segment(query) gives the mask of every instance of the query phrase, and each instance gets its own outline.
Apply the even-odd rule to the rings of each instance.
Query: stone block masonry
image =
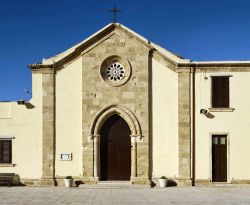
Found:
[[[190,95],[191,97],[190,88],[190,73],[187,68],[187,71],[179,72],[178,75],[178,131],[179,135],[178,140],[178,145],[179,167],[179,180],[178,180],[180,184],[189,185],[191,184],[191,129],[190,131],[191,123],[191,116],[190,109],[191,111],[190,102]]]
[[[54,150],[55,142],[55,134],[54,132],[55,128],[54,111],[55,107],[54,98],[55,94],[54,93],[54,78],[55,78],[53,69],[44,69],[44,71],[42,71],[42,95],[43,93],[42,100],[43,104],[42,105],[42,124],[43,122],[42,130],[43,134],[42,143],[43,147],[42,148],[42,174],[41,185],[53,185],[55,184],[54,180],[55,164],[55,148]]]
[[[149,167],[148,152],[148,95],[148,60],[149,48],[142,43],[138,42],[136,38],[124,32],[120,28],[116,28],[111,36],[88,52],[83,55],[83,102],[82,100],[83,111],[83,176],[87,178],[93,178],[94,169],[93,148],[94,146],[93,141],[89,141],[90,127],[96,116],[99,111],[113,104],[124,106],[132,112],[138,120],[140,125],[143,137],[143,143],[137,143],[137,159],[136,170],[138,170],[135,182],[138,177],[141,183],[148,182],[148,171]],[[117,87],[113,87],[107,84],[100,76],[100,66],[105,59],[113,55],[115,55],[125,59],[130,63],[131,69],[131,75],[128,81],[124,84]],[[87,60],[93,58],[94,55],[96,60]]]

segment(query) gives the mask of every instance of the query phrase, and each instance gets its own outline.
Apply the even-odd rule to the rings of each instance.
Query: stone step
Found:
[[[96,183],[98,184],[96,185],[107,186],[132,186],[132,183],[129,181],[100,181]]]
[[[149,186],[133,185],[132,184],[130,181],[101,181],[96,184],[91,185],[85,184],[81,184],[80,183],[79,188],[88,189],[127,189],[144,188],[149,188]]]
[[[221,182],[223,183],[211,183],[211,186],[233,186],[233,184],[228,183],[224,182],[226,183]]]

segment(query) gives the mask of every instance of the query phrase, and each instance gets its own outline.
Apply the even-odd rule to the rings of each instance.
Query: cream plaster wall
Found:
[[[250,111],[249,107],[250,103],[250,94],[247,90],[249,86],[250,73],[242,72],[234,72],[230,73],[197,73],[196,76],[196,179],[211,179],[211,136],[214,132],[219,134],[228,133],[228,149],[228,183],[232,179],[250,179],[250,136]],[[215,117],[209,118],[199,112],[202,107],[206,109],[211,107],[211,74],[220,74],[233,75],[230,78],[230,107],[236,109],[232,112],[210,112]],[[208,79],[203,79],[206,75]]]
[[[152,99],[152,105],[153,119],[152,118],[153,127],[153,177],[158,177],[164,175],[172,178],[178,176],[178,75],[174,72],[166,67],[164,65],[153,59],[152,64]]]
[[[7,119],[12,118],[12,114],[11,103],[7,102],[1,102],[0,105],[0,119]]]
[[[0,172],[9,172],[19,174],[21,178],[40,178],[42,175],[42,123],[41,98],[42,94],[41,74],[33,74],[32,77],[33,91],[32,89],[33,97],[29,103],[35,107],[31,109],[24,105],[18,105],[17,102],[0,102],[0,138],[7,137],[15,137],[12,141],[12,163],[16,165],[13,167],[4,167],[0,163]]]
[[[56,149],[55,162],[56,176],[65,176],[69,175],[76,176],[80,176],[82,172],[82,58],[78,58],[64,67],[62,70],[57,71],[56,78]],[[60,154],[65,153],[72,153],[73,156],[72,161],[60,161]]]

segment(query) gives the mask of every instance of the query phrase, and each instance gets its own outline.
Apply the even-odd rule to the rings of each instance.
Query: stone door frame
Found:
[[[94,168],[93,176],[98,182],[100,178],[100,139],[101,135],[100,134],[100,130],[105,121],[110,117],[115,114],[116,114],[123,118],[129,126],[131,133],[130,138],[131,136],[131,180],[137,177],[137,143],[139,138],[140,140],[142,136],[141,131],[140,125],[137,119],[134,115],[129,109],[124,106],[118,105],[110,105],[99,112],[95,117],[91,125],[90,132],[90,136],[94,143]]]

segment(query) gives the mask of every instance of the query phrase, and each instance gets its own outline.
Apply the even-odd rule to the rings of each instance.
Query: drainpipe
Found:
[[[191,65],[192,75],[192,134],[193,132],[192,139],[192,186],[195,186],[195,133],[196,135],[195,130],[195,78],[196,68],[194,64],[192,67]]]

